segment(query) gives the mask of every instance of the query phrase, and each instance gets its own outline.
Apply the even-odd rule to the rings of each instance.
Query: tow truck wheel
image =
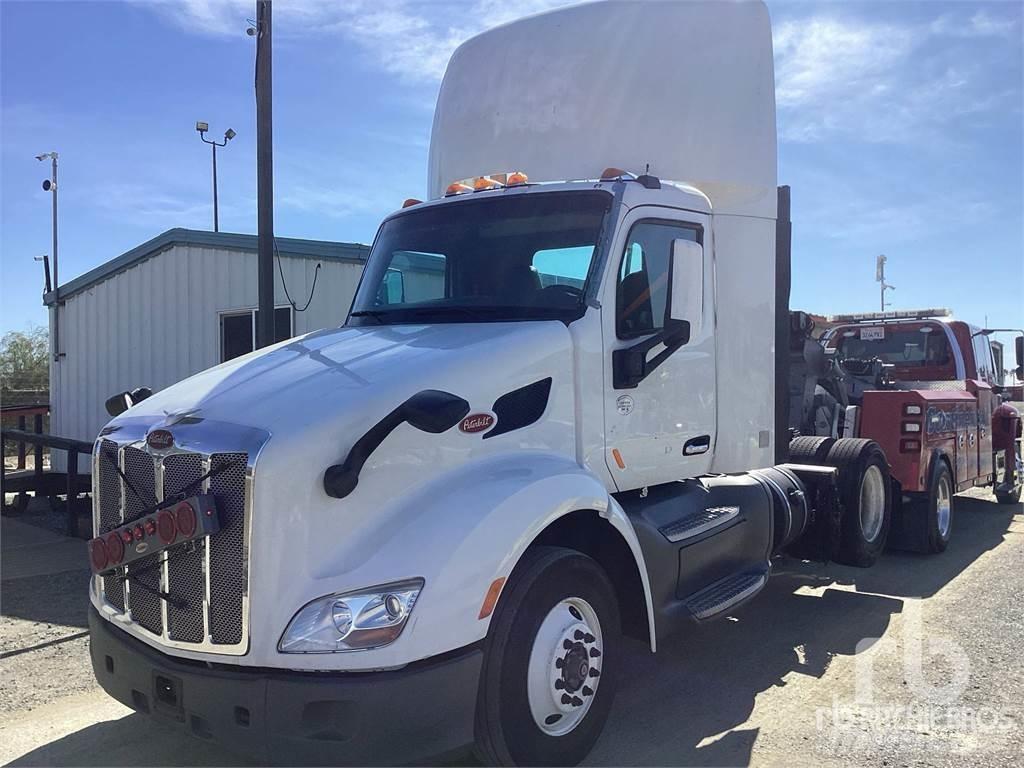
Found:
[[[789,461],[798,464],[820,464],[826,461],[828,454],[836,439],[831,437],[811,436],[800,436],[791,441],[789,447]]]
[[[926,552],[939,553],[946,549],[951,537],[953,517],[953,499],[954,493],[951,471],[944,460],[934,459],[930,472],[928,495],[915,501],[925,505],[925,519],[927,527]]]
[[[576,765],[588,754],[605,724],[614,696],[620,637],[620,618],[614,590],[604,570],[591,558],[571,549],[543,546],[527,550],[500,599],[485,644],[485,657],[478,698],[475,730],[477,754],[484,763],[494,765]]]
[[[839,468],[839,490],[843,510],[839,551],[835,558],[838,562],[859,567],[871,567],[883,551],[888,537],[891,518],[892,496],[889,469],[883,450],[874,441],[865,439],[839,439],[831,446],[825,464]]]

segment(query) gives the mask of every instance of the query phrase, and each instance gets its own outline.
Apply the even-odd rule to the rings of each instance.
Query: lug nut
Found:
[[[596,648],[591,648],[589,652],[590,657],[595,658],[597,658],[601,656],[601,651]]]
[[[574,645],[570,640],[566,639],[563,642],[563,648],[566,650],[571,650],[574,646]]]
[[[574,639],[578,641],[584,639],[585,635],[585,633],[580,630],[576,630],[574,633]]]
[[[584,685],[582,689],[582,692],[584,696],[592,696],[594,692],[591,688],[585,685]]]
[[[563,694],[561,698],[561,703],[566,705],[571,704],[573,699],[567,694]]]
[[[554,663],[557,670],[558,669],[562,669],[564,665],[564,660],[560,657],[556,658]]]
[[[592,678],[596,678],[600,676],[600,672],[598,669],[592,668],[589,671],[589,676]]]
[[[565,686],[564,681],[560,679],[556,679],[558,680],[555,680],[554,685],[555,689],[562,690]]]
[[[588,644],[593,643],[596,639],[594,635],[587,633],[586,633],[583,638],[584,642]]]
[[[571,700],[572,706],[577,707],[581,706],[583,704],[583,700],[581,698],[574,696]]]

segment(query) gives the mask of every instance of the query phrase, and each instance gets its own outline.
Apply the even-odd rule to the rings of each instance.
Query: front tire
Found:
[[[620,617],[614,589],[604,570],[591,558],[574,550],[557,547],[540,546],[527,550],[500,599],[485,645],[485,658],[478,697],[475,733],[477,754],[484,763],[494,765],[575,765],[587,756],[602,731],[614,697],[621,636]]]

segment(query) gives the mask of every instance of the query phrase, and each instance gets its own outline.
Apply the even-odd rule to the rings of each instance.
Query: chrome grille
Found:
[[[128,602],[132,619],[153,634],[159,635],[163,632],[162,601],[158,594],[161,586],[160,581],[159,555],[153,555],[136,562],[127,568],[127,588],[129,596]],[[142,511],[156,503],[155,463],[152,456],[140,449],[128,447],[123,452],[123,471],[128,481],[124,490],[124,518],[126,522],[135,519]]]
[[[121,481],[116,468],[119,464],[119,446],[108,439],[100,442],[96,475],[98,479],[98,523],[97,534],[119,525],[121,521]],[[115,575],[102,579],[102,588],[109,603],[122,613],[125,609],[125,598],[123,582],[118,578],[124,574],[124,569],[117,569]]]
[[[129,625],[169,646],[231,654],[245,653],[248,641],[248,542],[251,508],[251,456],[250,452],[173,452],[163,456],[143,450],[144,442],[133,440],[127,445],[124,434],[99,440],[94,465],[96,472],[94,526],[101,532],[119,525],[155,503],[187,489],[211,470],[223,469],[193,490],[210,492],[215,496],[221,530],[212,537],[160,553],[130,565],[127,583],[114,576],[98,580],[108,613],[123,614]],[[239,444],[258,450],[267,434],[225,425],[219,435],[241,432]],[[128,481],[124,482],[104,451],[117,462]],[[158,593],[164,591],[182,604],[175,605],[162,599]]]
[[[204,635],[204,615],[205,579],[204,575],[205,541],[199,543],[195,549],[177,552],[166,561],[168,593],[185,601],[185,606],[167,604],[168,635],[172,640],[195,643],[202,642]],[[180,492],[204,475],[204,462],[199,454],[178,454],[165,457],[163,464],[163,485],[165,497]]]

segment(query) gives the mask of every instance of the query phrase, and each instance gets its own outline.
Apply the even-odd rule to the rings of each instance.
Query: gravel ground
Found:
[[[593,765],[679,765],[838,766],[852,763],[888,766],[1004,766],[1024,763],[1024,670],[1019,659],[1024,640],[1024,505],[1000,506],[980,491],[958,498],[953,541],[945,554],[928,557],[890,552],[871,570],[781,560],[762,595],[727,619],[700,626],[664,644],[653,657],[639,642],[628,645],[619,695],[604,733],[587,762]],[[219,765],[243,763],[239,757],[156,725],[111,700],[93,684],[85,637],[37,647],[80,634],[86,618],[85,571],[66,570],[44,579],[4,579],[0,653],[0,762],[22,765]]]

